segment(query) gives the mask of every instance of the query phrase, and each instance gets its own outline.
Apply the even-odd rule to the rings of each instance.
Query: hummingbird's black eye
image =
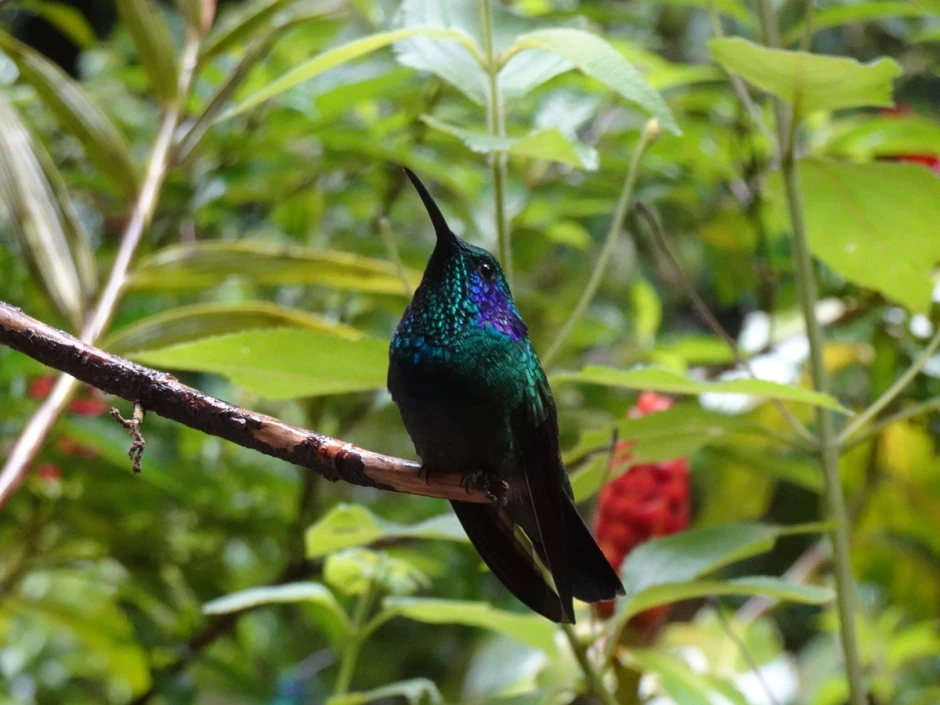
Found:
[[[491,282],[495,278],[496,272],[496,268],[490,263],[485,261],[478,264],[478,270],[485,281]]]

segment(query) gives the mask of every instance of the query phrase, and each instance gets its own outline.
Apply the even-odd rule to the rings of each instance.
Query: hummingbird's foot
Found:
[[[501,507],[505,505],[509,487],[507,483],[495,477],[490,473],[480,470],[466,473],[462,476],[460,484],[469,495],[471,488],[477,488],[483,491],[492,502]]]
[[[435,469],[425,464],[422,464],[418,471],[418,478],[424,480],[428,486],[431,484],[431,476]]]

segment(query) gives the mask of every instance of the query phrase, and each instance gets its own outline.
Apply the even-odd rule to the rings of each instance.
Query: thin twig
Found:
[[[380,216],[378,223],[378,229],[386,249],[387,255],[394,265],[398,276],[401,281],[404,293],[409,297],[414,293],[414,289],[401,259],[394,235],[391,228],[389,220],[386,216]]]
[[[736,95],[750,117],[759,130],[768,140],[772,144],[774,140],[773,135],[765,123],[761,110],[754,102],[745,83],[737,73],[728,72],[729,79]],[[721,21],[714,0],[709,0],[709,12],[713,34],[719,39],[725,37]]]
[[[487,119],[489,134],[495,137],[506,137],[505,119],[505,110],[498,78],[502,59],[497,55],[495,44],[491,0],[477,0],[484,46],[483,51],[485,62],[483,66],[488,80]],[[495,216],[499,257],[506,278],[511,288],[513,281],[513,270],[511,240],[511,234],[506,213],[506,189],[508,184],[507,159],[505,151],[497,150],[490,155],[492,175]]]
[[[172,138],[184,112],[191,86],[199,48],[199,38],[191,32],[183,53],[176,98],[165,112],[152,150],[144,181],[122,237],[118,252],[101,296],[82,329],[81,340],[93,345],[106,330],[117,310],[134,256],[145,232],[151,223],[165,178],[172,161]],[[24,479],[33,459],[38,452],[77,386],[74,378],[64,375],[59,377],[50,394],[27,424],[11,451],[9,457],[0,474],[0,509],[4,505]]]
[[[560,625],[569,643],[577,661],[585,677],[588,692],[597,697],[606,705],[618,705],[615,696],[604,686],[602,678],[595,665],[591,660],[586,647],[578,637],[572,625],[564,623]]]
[[[448,471],[435,472],[425,480],[417,463],[372,452],[342,441],[291,425],[272,417],[226,403],[185,385],[170,375],[150,369],[91,346],[28,316],[14,307],[0,301],[0,344],[6,345],[101,390],[140,405],[148,411],[208,434],[315,471],[329,480],[425,496],[488,504],[492,500],[484,490],[462,487],[460,473]],[[498,494],[500,489],[491,485],[488,492]]]
[[[723,606],[718,598],[713,596],[709,600],[714,608],[720,624],[727,635],[735,645],[746,662],[749,669],[753,672],[771,705],[779,705],[779,702],[771,690],[762,673],[759,665],[742,639],[735,632],[731,624],[725,615]]]
[[[782,576],[782,580],[788,583],[803,584],[830,558],[831,553],[829,541],[822,539],[807,550],[798,558]],[[735,620],[747,625],[756,620],[776,605],[780,603],[780,599],[763,596],[756,596],[749,599],[735,614]]]
[[[806,10],[804,22],[805,28],[801,42],[801,50],[805,52],[811,51],[812,39],[814,32],[815,0],[807,0],[806,5]]]
[[[846,438],[842,443],[842,450],[846,451],[859,445],[878,435],[887,427],[895,423],[935,410],[940,410],[940,395],[916,404],[906,407],[895,413],[882,419],[866,429]]]
[[[636,203],[637,212],[642,216],[653,236],[654,241],[674,271],[674,275],[699,316],[711,331],[727,344],[738,366],[753,378],[757,378],[749,362],[741,352],[736,341],[730,335],[712,313],[687,276],[651,208],[641,201]],[[770,400],[781,416],[800,438],[794,439],[802,446],[812,448],[817,445],[816,438],[793,414],[780,399]]]
[[[610,225],[606,238],[592,271],[588,282],[573,310],[542,358],[544,366],[549,368],[576,324],[588,308],[600,285],[630,207],[641,160],[650,147],[658,138],[661,131],[658,121],[651,119],[646,123],[634,152]]]
[[[843,444],[851,440],[856,433],[870,422],[906,388],[920,372],[940,347],[940,324],[936,332],[922,352],[914,361],[882,395],[870,405],[842,430],[837,439],[837,443]]]

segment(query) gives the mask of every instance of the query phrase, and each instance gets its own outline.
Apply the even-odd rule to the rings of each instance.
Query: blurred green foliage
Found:
[[[179,110],[167,177],[102,347],[175,373],[208,393],[380,452],[413,458],[413,449],[383,388],[386,344],[433,245],[433,233],[399,166],[409,166],[432,186],[454,231],[497,252],[500,216],[510,223],[515,296],[537,349],[546,351],[586,288],[644,125],[655,115],[663,132],[640,163],[633,197],[657,213],[683,273],[676,271],[643,220],[631,213],[591,301],[550,367],[567,461],[584,511],[605,479],[612,434],[632,441],[637,463],[692,456],[697,510],[692,530],[637,549],[622,569],[629,595],[606,626],[579,612],[579,637],[607,648],[633,612],[676,599],[690,599],[654,641],[615,653],[616,701],[769,703],[762,681],[782,704],[835,705],[846,698],[826,556],[818,542],[822,481],[814,458],[767,397],[810,426],[813,403],[857,412],[881,394],[920,356],[937,328],[940,192],[940,7],[927,2],[778,2],[787,52],[762,48],[754,7],[742,0],[615,3],[537,0],[493,3],[492,37],[473,0],[254,0],[242,3],[118,1],[117,25],[103,37],[67,3],[9,0],[0,14],[0,299],[75,334],[87,320],[123,240],[163,115]],[[591,687],[562,632],[515,603],[481,566],[444,502],[327,483],[309,472],[150,416],[142,475],[131,474],[126,432],[106,416],[74,404],[56,424],[27,481],[0,513],[0,703],[431,703],[568,703]],[[869,684],[880,703],[926,704],[940,701],[940,460],[937,453],[940,359],[935,353],[877,418],[902,417],[849,441],[841,459],[859,596],[860,639]],[[804,384],[805,335],[797,299],[771,106],[764,91],[793,103],[808,233],[816,264],[836,400]],[[6,456],[40,404],[42,365],[0,346],[0,458]],[[16,37],[37,13],[80,48],[77,79]],[[685,277],[735,339],[762,380],[745,380],[725,343],[699,320],[682,286]],[[691,396],[668,412],[624,420],[638,389]],[[799,557],[820,560],[801,586],[778,578]],[[743,604],[747,595],[785,600],[770,611]],[[188,56],[196,61],[191,86],[177,87]],[[505,158],[507,182],[490,163]],[[487,71],[491,49],[502,70]]]

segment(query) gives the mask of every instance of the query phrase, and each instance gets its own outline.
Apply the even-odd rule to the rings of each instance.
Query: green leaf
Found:
[[[200,61],[208,61],[250,40],[261,31],[267,29],[280,11],[288,9],[296,0],[263,0],[259,2],[255,2],[233,15],[210,33],[206,39],[200,55]]]
[[[743,25],[748,27],[754,24],[753,16],[747,5],[739,0],[655,0],[656,4],[692,7],[710,11],[712,6],[718,12],[736,20]]]
[[[197,304],[175,308],[146,318],[110,334],[101,344],[104,349],[120,354],[130,351],[162,348],[208,337],[248,330],[276,328],[300,328],[351,340],[357,340],[365,336],[362,332],[352,327],[313,313],[281,306],[265,301],[254,302]]]
[[[384,520],[376,516],[365,507],[360,505],[341,503],[332,508],[326,515],[306,531],[305,538],[307,557],[312,559],[346,548],[365,545],[384,538],[422,538],[466,542],[467,537],[454,514],[447,514],[431,518],[416,524],[406,525]]]
[[[664,694],[673,702],[683,705],[715,705],[715,703],[725,703],[729,705],[747,705],[747,701],[738,691],[724,687],[720,688],[707,676],[696,672],[690,665],[663,649],[647,649],[631,648],[626,654],[626,664],[643,673],[655,674],[656,689]]]
[[[828,530],[829,526],[817,523],[785,527],[762,524],[734,524],[716,525],[649,540],[632,551],[620,569],[626,595],[617,605],[617,625],[625,625],[631,616],[656,605],[713,594],[765,595],[818,605],[833,598],[830,589],[793,585],[778,579],[758,576],[725,581],[697,581],[701,576],[733,563],[771,550],[779,536]]]
[[[474,51],[454,44],[418,37],[396,43],[395,50],[399,62],[412,68],[433,73],[449,83],[478,105],[487,105],[489,94],[488,78],[481,59],[484,42],[480,8],[477,0],[403,0],[396,20],[403,27],[436,26],[465,32],[474,43]],[[500,70],[497,79],[497,89],[504,103],[520,98],[549,79],[574,67],[567,59],[549,52],[533,50],[514,55]],[[493,50],[496,56],[506,52],[520,34],[549,27],[568,26],[582,28],[586,22],[580,17],[565,19],[554,17],[550,19],[516,14],[499,3],[490,3]]]
[[[535,130],[520,139],[508,149],[509,154],[563,163],[590,171],[596,171],[599,163],[598,153],[594,148],[584,144],[574,138],[568,137],[560,130],[556,128],[544,128]]]
[[[626,602],[635,599],[647,590],[671,583],[685,583],[737,561],[769,551],[774,545],[776,540],[784,531],[782,527],[763,524],[724,524],[689,530],[670,536],[652,539],[638,546],[628,557],[621,570],[626,594]]]
[[[217,285],[234,278],[261,285],[321,285],[339,289],[404,296],[402,284],[395,266],[389,262],[335,250],[323,250],[291,246],[282,246],[261,241],[242,240],[233,242],[209,241],[169,247],[142,258],[131,278],[130,287],[141,290],[198,290]],[[408,277],[415,287],[420,281],[420,274],[409,270]]]
[[[53,0],[19,0],[8,4],[13,8],[19,8],[40,17],[56,28],[72,41],[76,46],[83,50],[91,48],[97,41],[94,29],[81,11],[75,7],[64,2],[57,2]]]
[[[315,15],[306,15],[278,23],[266,33],[249,44],[238,62],[228,74],[181,139],[177,148],[178,159],[181,163],[187,159],[198,144],[206,135],[223,109],[254,68],[265,58],[285,33],[321,16]]]
[[[89,239],[76,213],[61,178],[41,144],[36,141],[6,97],[0,92],[0,199],[6,212],[6,224],[19,241],[51,302],[76,331],[81,327],[85,305],[95,287],[94,260]]]
[[[457,42],[466,46],[474,46],[467,35],[459,31],[433,27],[414,27],[404,29],[373,34],[353,41],[323,53],[296,67],[245,99],[219,118],[219,121],[230,118],[330,69],[385,47],[397,41],[415,36],[426,36],[434,39]]]
[[[662,322],[662,304],[655,288],[648,280],[639,276],[630,286],[630,296],[633,313],[633,333],[638,345],[648,347],[652,345]]]
[[[748,379],[739,379],[711,382],[705,382],[689,378],[667,369],[658,367],[640,367],[626,370],[590,365],[578,372],[561,372],[551,376],[551,383],[574,382],[640,390],[650,390],[678,394],[730,393],[811,404],[845,413],[850,412],[831,396],[802,388],[764,380]]]
[[[723,581],[702,581],[666,584],[646,590],[627,601],[624,610],[628,618],[647,609],[663,604],[668,604],[688,599],[712,596],[732,595],[741,596],[763,596],[781,600],[809,604],[824,604],[834,599],[834,593],[831,588],[791,583],[778,578],[766,576],[751,576]]]
[[[342,645],[350,635],[350,625],[348,617],[330,590],[319,582],[297,582],[280,585],[251,588],[233,593],[209,602],[204,605],[202,610],[204,614],[223,614],[243,611],[270,604],[301,603],[312,605],[317,616],[318,623],[334,645]]]
[[[598,80],[624,98],[639,105],[659,120],[663,128],[677,134],[681,132],[670,111],[659,94],[633,66],[601,37],[579,29],[560,28],[539,30],[520,35],[507,54],[512,55],[527,49],[539,49],[560,55],[585,74]]]
[[[529,49],[512,55],[501,69],[498,75],[498,88],[504,101],[513,101],[521,98],[539,86],[558,75],[574,69],[572,62],[560,55],[543,50]]]
[[[930,120],[913,116],[867,116],[862,119],[851,119],[834,122],[827,139],[818,149],[830,156],[844,156],[856,161],[866,161],[873,157],[918,154],[940,156],[940,125]]]
[[[375,390],[385,388],[388,359],[388,341],[372,339],[351,340],[306,330],[288,329],[274,329],[262,331],[252,331],[207,338],[161,349],[131,353],[129,357],[145,364],[166,368],[219,374],[255,393],[270,399],[286,399]]]
[[[566,135],[556,128],[537,129],[522,137],[500,137],[481,132],[464,129],[425,115],[420,119],[431,127],[456,137],[474,152],[485,153],[504,151],[514,155],[559,162],[592,171],[598,168],[598,156],[596,150]]]
[[[390,684],[365,692],[356,692],[330,697],[325,705],[362,705],[378,700],[396,697],[403,697],[409,705],[438,705],[444,702],[443,698],[437,687],[432,681],[421,678],[417,678]]]
[[[584,433],[575,447],[564,454],[566,464],[589,453],[597,453],[598,457],[586,467],[572,474],[571,481],[577,502],[583,501],[594,495],[604,483],[618,476],[609,466],[610,455],[608,450],[615,429],[618,439],[629,441],[631,461],[619,469],[624,472],[630,464],[661,462],[690,456],[705,445],[729,441],[737,433],[759,433],[759,430],[737,417],[704,410],[696,404],[680,404],[666,410],[632,419],[628,418],[602,429],[591,430]]]
[[[174,49],[169,29],[159,9],[153,0],[116,0],[117,10],[123,24],[131,36],[137,49],[138,57],[150,78],[154,91],[163,104],[168,104],[176,98],[177,90],[177,70]]]
[[[409,561],[392,557],[384,553],[361,548],[351,548],[328,555],[323,571],[324,578],[331,586],[347,595],[360,596],[378,588],[382,591],[394,595],[407,595],[429,586],[430,582],[426,575]]]
[[[141,694],[151,686],[151,679],[147,651],[137,642],[134,626],[123,609],[117,604],[103,595],[97,596],[93,601],[82,609],[76,609],[75,604],[65,604],[54,599],[22,600],[10,595],[4,601],[4,606],[12,609],[19,619],[32,618],[48,623],[56,634],[68,633],[79,643],[72,648],[105,664],[112,677],[124,682],[132,693]],[[57,574],[67,571],[52,571],[43,576],[46,585],[57,579]]]
[[[0,49],[16,63],[22,77],[32,85],[46,106],[64,128],[70,132],[83,146],[90,160],[103,172],[110,176],[129,198],[136,195],[138,184],[137,173],[126,138],[101,110],[88,97],[80,85],[49,60],[4,32],[0,31]]]
[[[460,32],[466,36],[471,45],[463,45],[452,42],[442,42],[420,35],[397,42],[394,48],[397,61],[405,66],[434,74],[459,90],[472,101],[480,105],[486,105],[488,95],[487,76],[479,61],[481,40],[478,7],[466,0],[452,0],[446,3],[423,0],[403,0],[396,16],[396,24],[405,29],[433,27]],[[500,7],[493,7],[494,14],[503,14]]]
[[[940,258],[940,240],[935,227],[940,220],[940,178],[921,165],[896,163],[852,164],[818,159],[802,160],[799,171],[800,185],[810,247],[815,255],[847,279],[861,286],[873,289],[898,302],[915,312],[926,313],[930,304],[933,271]],[[778,175],[767,185],[777,207],[783,207],[782,184]]]
[[[848,24],[898,17],[920,17],[931,14],[926,10],[908,2],[895,2],[884,0],[879,0],[875,2],[860,2],[856,4],[842,5],[834,5],[818,9],[814,12],[812,20],[812,29],[814,33],[827,29]],[[806,27],[805,22],[799,22],[784,33],[786,45],[797,42],[805,35]]]
[[[901,67],[895,60],[883,58],[865,65],[848,58],[824,56],[803,52],[769,49],[740,38],[711,39],[708,43],[713,59],[729,72],[737,74],[757,87],[781,98],[792,105],[798,120],[816,111],[865,106],[892,106],[892,79],[901,74]]]
[[[486,603],[428,598],[388,598],[383,601],[384,608],[393,615],[431,624],[458,624],[479,627],[511,637],[523,643],[551,654],[555,654],[554,625],[537,615],[516,613],[495,609]]]

